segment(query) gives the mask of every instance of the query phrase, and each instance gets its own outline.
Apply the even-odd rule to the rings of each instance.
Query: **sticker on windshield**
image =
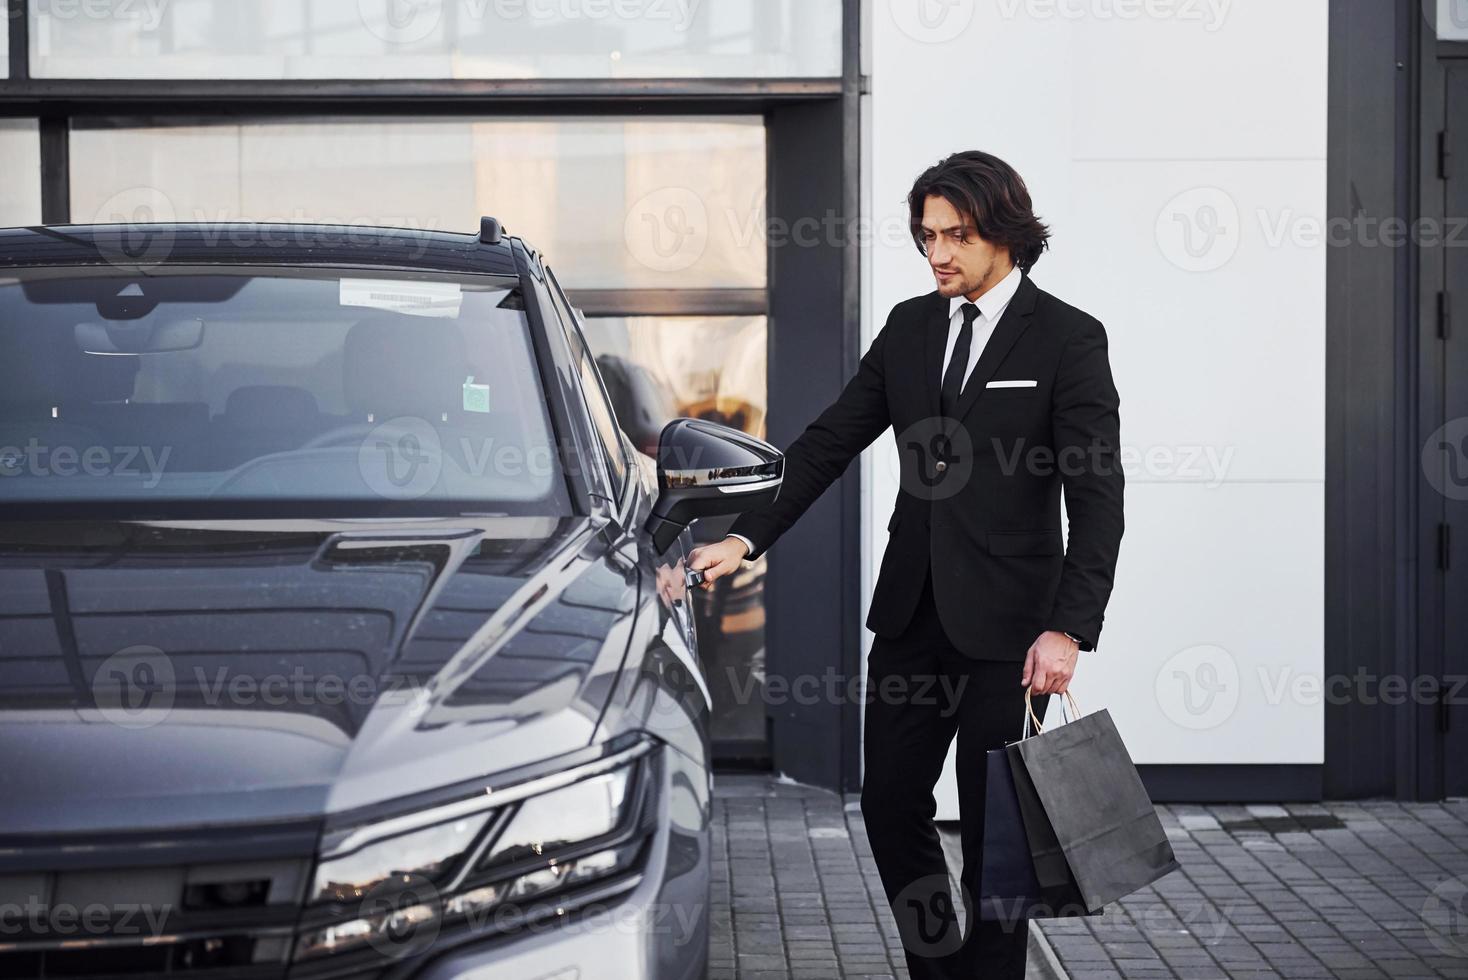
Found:
[[[341,305],[370,307],[409,315],[453,318],[459,315],[462,293],[460,284],[452,282],[345,279],[340,280],[339,301]]]
[[[486,384],[474,384],[474,375],[469,375],[463,385],[463,398],[462,403],[464,411],[482,413],[490,413],[490,386]]]

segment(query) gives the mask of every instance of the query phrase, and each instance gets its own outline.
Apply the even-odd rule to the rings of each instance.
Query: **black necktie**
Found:
[[[972,338],[972,323],[981,311],[972,303],[965,303],[961,308],[963,315],[963,322],[941,385],[940,406],[942,414],[947,417],[953,417],[955,408],[967,370],[967,364]]]

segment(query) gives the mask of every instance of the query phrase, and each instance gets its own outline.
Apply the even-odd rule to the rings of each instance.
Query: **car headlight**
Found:
[[[397,876],[410,875],[437,882],[453,861],[464,852],[489,821],[493,811],[487,810],[481,813],[467,816],[402,835],[381,840],[354,853],[319,862],[308,901],[311,905],[327,901],[346,902],[359,901]]]
[[[632,771],[629,765],[605,773],[588,777],[561,788],[523,801],[508,824],[479,862],[480,867],[511,863],[522,859],[539,857],[584,840],[602,837],[619,825],[625,814]]]
[[[658,743],[646,735],[630,746],[588,763],[517,784],[487,788],[473,797],[329,835],[307,896],[308,908],[294,953],[297,961],[370,948],[389,955],[413,949],[412,936],[467,923],[473,926],[491,912],[505,925],[523,916],[559,911],[560,898],[581,890],[580,886],[625,874],[636,866],[650,827],[647,798],[652,789],[648,754]],[[544,898],[550,902],[546,909],[530,908]]]

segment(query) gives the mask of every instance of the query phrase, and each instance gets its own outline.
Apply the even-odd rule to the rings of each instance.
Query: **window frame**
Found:
[[[590,346],[580,328],[579,319],[549,265],[544,265],[548,289],[557,317],[562,319],[573,357],[579,363],[584,361],[596,383],[595,392],[588,392],[578,366],[577,381],[587,408],[596,442],[601,449],[616,501],[621,502],[630,483],[632,461],[627,458],[625,441],[621,427]],[[616,436],[616,451],[615,458],[595,417],[598,405],[604,410]]]

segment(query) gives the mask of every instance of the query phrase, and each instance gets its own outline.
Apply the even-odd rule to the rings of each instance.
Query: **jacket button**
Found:
[[[947,466],[946,461],[942,460],[938,460],[935,464],[935,470],[940,473],[945,471]]]

